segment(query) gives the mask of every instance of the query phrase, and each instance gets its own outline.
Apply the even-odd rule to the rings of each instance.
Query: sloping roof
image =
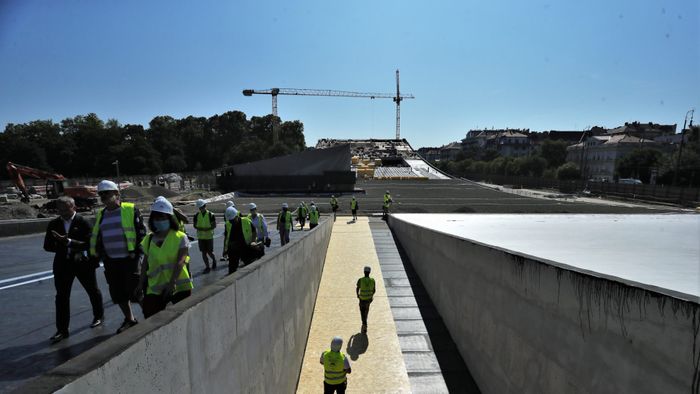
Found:
[[[242,176],[272,176],[295,175],[322,175],[327,171],[350,171],[351,161],[350,145],[346,144],[323,149],[315,149],[307,150],[294,154],[243,164],[231,166],[235,175]]]

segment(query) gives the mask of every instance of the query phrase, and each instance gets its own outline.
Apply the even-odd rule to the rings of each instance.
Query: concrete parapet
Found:
[[[213,284],[195,291],[191,297],[157,314],[125,332],[107,340],[20,388],[20,392],[47,392],[76,393],[99,392],[127,393],[156,392],[181,393],[226,393],[239,392],[254,393],[293,392],[296,388],[333,223],[325,220],[314,231],[308,231],[299,239],[267,255],[262,259]]]
[[[45,219],[34,219],[12,220],[6,220],[0,221],[0,237],[5,237],[45,232],[49,221],[52,219],[49,218]]]
[[[392,216],[390,220],[391,229],[408,256],[449,331],[481,391],[485,393],[698,393],[700,389],[700,306],[694,297],[665,295],[652,286],[642,286],[535,257],[510,251],[421,227]]]

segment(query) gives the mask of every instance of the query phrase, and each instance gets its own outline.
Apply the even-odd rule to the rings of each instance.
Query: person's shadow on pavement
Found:
[[[368,336],[364,333],[358,333],[351,336],[348,342],[346,350],[348,355],[350,355],[351,360],[356,361],[361,354],[365,353],[368,347]]]

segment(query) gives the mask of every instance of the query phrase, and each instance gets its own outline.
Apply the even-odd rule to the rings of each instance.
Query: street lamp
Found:
[[[120,182],[119,180],[120,176],[119,165],[119,160],[115,160],[112,164],[116,166],[117,180],[116,184],[117,182],[118,189],[120,189]]]

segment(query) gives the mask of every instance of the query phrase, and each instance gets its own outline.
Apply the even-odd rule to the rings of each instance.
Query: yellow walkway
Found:
[[[337,335],[343,338],[343,352],[350,358],[352,373],[348,375],[347,393],[391,393],[410,392],[410,384],[400,347],[395,325],[385,290],[384,283],[367,218],[361,216],[356,223],[349,223],[350,217],[338,217],[334,225],[316,303],[297,391],[301,393],[323,393],[323,367],[319,361],[322,352],[329,349],[332,338]],[[368,317],[368,331],[366,335],[360,333],[361,322],[355,288],[357,279],[363,276],[364,265],[371,265],[377,288]]]

